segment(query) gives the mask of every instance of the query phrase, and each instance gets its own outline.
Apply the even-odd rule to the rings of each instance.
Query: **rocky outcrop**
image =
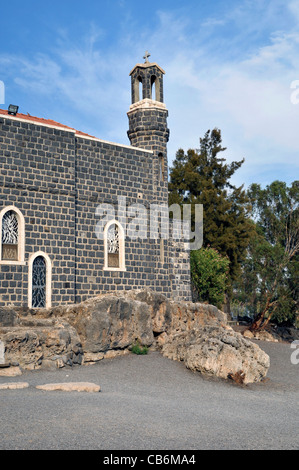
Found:
[[[154,340],[152,325],[150,308],[146,303],[125,295],[101,295],[90,299],[80,304],[61,307],[48,310],[42,313],[53,318],[56,316],[62,317],[76,330],[80,338],[84,352],[93,353],[93,354],[106,352],[110,350],[124,350],[130,347],[134,341],[138,340],[143,344],[149,346],[153,344]]]
[[[17,363],[24,368],[51,367],[96,362],[104,358],[126,353],[136,341],[144,346],[158,348],[166,357],[183,362],[191,370],[223,378],[237,377],[245,383],[259,381],[266,375],[269,365],[269,357],[256,345],[228,326],[226,315],[213,306],[199,303],[170,301],[163,295],[144,289],[97,296],[79,304],[62,306],[46,310],[15,309],[18,317],[13,317],[13,326],[3,326],[0,330],[0,339],[5,345],[5,360]]]
[[[17,365],[24,369],[34,369],[42,367],[46,367],[51,368],[62,367],[67,364],[82,364],[83,352],[80,339],[75,329],[67,322],[58,318],[49,320],[32,317],[25,318],[20,318],[17,326],[0,328],[0,337],[5,346],[5,362],[13,365]]]
[[[266,376],[270,363],[269,356],[255,344],[248,340],[228,326],[226,314],[220,311],[214,306],[200,303],[167,301],[164,296],[160,296],[150,291],[133,292],[129,295],[144,301],[150,306],[153,328],[157,343],[160,347],[163,355],[174,360],[183,361],[190,370],[199,372],[206,375],[215,376],[225,379],[229,378],[245,384],[259,381]]]

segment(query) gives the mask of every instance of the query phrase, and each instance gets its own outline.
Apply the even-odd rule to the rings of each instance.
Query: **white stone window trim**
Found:
[[[45,259],[46,265],[46,309],[51,308],[52,290],[52,263],[50,257],[46,253],[42,251],[38,251],[30,255],[28,262],[28,307],[33,309],[32,304],[32,286],[33,262],[37,257],[41,256]],[[39,306],[35,308],[40,308]]]
[[[122,272],[126,271],[125,262],[125,239],[124,230],[121,224],[115,219],[113,219],[107,223],[104,229],[104,264],[103,271],[115,271]],[[108,236],[108,231],[111,225],[117,225],[119,232],[119,267],[109,267],[108,264],[108,242],[107,244]]]
[[[25,259],[25,220],[23,215],[21,211],[14,205],[10,205],[3,208],[0,212],[0,242],[1,240],[0,247],[0,265],[26,265]],[[13,211],[17,215],[18,223],[18,260],[2,260],[2,223],[4,215],[9,211]]]

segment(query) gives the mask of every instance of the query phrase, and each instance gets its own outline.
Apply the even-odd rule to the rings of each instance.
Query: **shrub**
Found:
[[[146,355],[148,352],[148,347],[146,346],[141,346],[139,342],[137,340],[134,345],[132,347],[132,353],[139,355]]]
[[[190,255],[191,273],[192,282],[198,294],[198,301],[210,303],[220,308],[224,301],[225,292],[227,285],[227,277],[229,266],[229,259],[223,256],[216,250],[210,247],[202,248],[198,250],[191,251]]]

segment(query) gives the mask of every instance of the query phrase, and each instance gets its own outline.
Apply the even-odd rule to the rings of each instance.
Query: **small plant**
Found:
[[[132,349],[132,353],[139,355],[146,355],[148,352],[148,347],[146,346],[141,346],[138,340],[133,344]]]

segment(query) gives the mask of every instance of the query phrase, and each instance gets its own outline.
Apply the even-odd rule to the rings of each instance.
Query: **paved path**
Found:
[[[299,433],[299,365],[292,365],[290,358],[293,351],[289,344],[257,342],[270,355],[271,365],[267,382],[241,387],[229,382],[204,378],[199,374],[188,371],[183,364],[168,360],[155,351],[146,356],[131,355],[103,361],[95,365],[61,369],[54,372],[39,371],[25,372],[20,380],[29,383],[29,388],[21,390],[0,390],[0,449],[44,449],[62,449],[147,450],[262,449],[299,449],[298,437]],[[42,383],[67,382],[92,382],[101,386],[101,393],[65,392],[47,392],[34,388]],[[17,380],[12,378],[0,377],[0,383]]]

